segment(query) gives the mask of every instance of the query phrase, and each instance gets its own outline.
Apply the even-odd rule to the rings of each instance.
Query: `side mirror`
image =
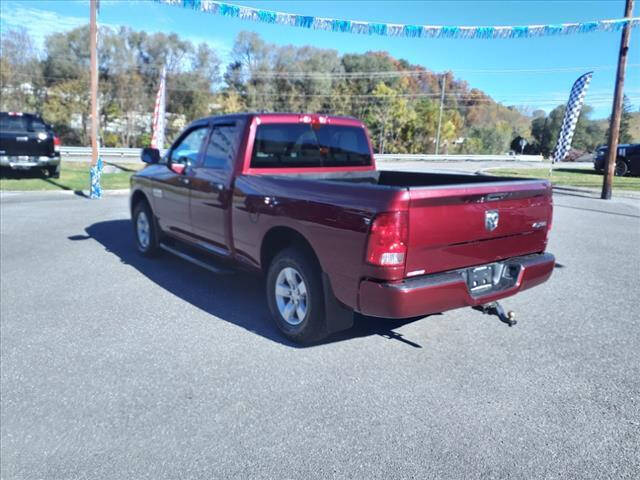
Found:
[[[141,160],[145,163],[150,164],[154,164],[160,162],[160,154],[159,149],[148,147],[142,149],[141,156]]]

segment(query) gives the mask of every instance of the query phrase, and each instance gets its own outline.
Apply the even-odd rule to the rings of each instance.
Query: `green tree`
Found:
[[[88,74],[80,78],[57,83],[49,88],[43,108],[44,118],[53,124],[56,132],[64,144],[71,145],[77,144],[84,145],[89,145],[90,98],[88,86],[89,82]]]
[[[501,123],[495,127],[472,127],[468,136],[463,145],[463,153],[488,154],[502,154],[508,149],[512,132],[511,126],[505,123]]]
[[[633,137],[631,132],[630,125],[632,117],[632,108],[629,100],[626,94],[623,97],[623,102],[621,116],[620,121],[619,136],[618,140],[620,144],[633,143]],[[607,142],[610,134],[610,125],[611,119],[609,116],[609,121],[608,126],[606,130],[604,142]]]
[[[373,92],[375,102],[372,107],[368,119],[368,123],[370,128],[379,153],[396,153],[404,151],[408,131],[406,131],[415,119],[415,111],[409,108],[407,100],[399,96],[397,91],[388,86],[384,83],[380,82],[376,87]]]

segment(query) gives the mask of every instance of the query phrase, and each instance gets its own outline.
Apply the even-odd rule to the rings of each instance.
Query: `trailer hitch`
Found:
[[[515,314],[513,311],[509,311],[505,314],[506,313],[498,301],[482,305],[474,306],[472,308],[481,312],[485,314],[492,315],[496,315],[500,321],[506,324],[510,327],[516,324]]]

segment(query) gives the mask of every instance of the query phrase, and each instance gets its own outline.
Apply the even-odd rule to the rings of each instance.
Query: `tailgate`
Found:
[[[552,207],[552,192],[549,182],[542,180],[508,180],[503,182],[445,187],[418,187],[410,189],[409,228],[409,240],[406,267],[406,274],[410,276],[444,271],[464,267],[483,264],[515,256],[544,251],[546,244],[547,230],[551,223]]]
[[[13,156],[52,156],[54,152],[53,134],[46,132],[36,132],[30,131],[28,132],[2,132],[0,136],[0,151],[2,155]]]

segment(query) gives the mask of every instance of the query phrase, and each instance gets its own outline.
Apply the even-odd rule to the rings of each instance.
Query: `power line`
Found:
[[[524,93],[513,93],[496,95],[496,97],[505,98],[528,99],[536,100],[538,98],[558,97],[559,100],[566,99],[567,91],[550,91],[552,92]],[[445,97],[466,99],[481,100],[486,99],[490,101],[494,101],[492,96],[483,92],[475,92],[467,91],[465,92],[446,92]],[[289,95],[296,96],[304,95],[307,96],[339,96],[362,97],[370,98],[375,97],[384,97],[383,95],[369,94],[357,94],[334,92],[328,93],[302,94],[295,93],[293,94],[279,93],[273,95],[285,96]],[[388,96],[411,97],[417,96],[422,97],[440,97],[441,94],[437,92],[416,92],[414,93],[399,93]],[[593,98],[599,96],[606,96],[611,97],[610,90],[606,89],[589,91],[588,98]],[[78,80],[87,80],[79,77],[46,75],[39,78],[53,80],[57,79]],[[171,87],[170,89],[176,91],[208,92],[213,94],[210,90],[178,87]],[[28,74],[15,73],[14,76],[30,79],[34,77]],[[627,89],[625,93],[640,93],[640,89]]]
[[[441,73],[437,73],[429,70],[406,70],[384,71],[350,72],[316,72],[266,71],[262,70],[252,71],[236,71],[235,74],[245,77],[260,78],[349,78],[357,79],[362,78],[375,78],[398,77],[412,76],[417,77],[425,75],[438,76],[445,75],[449,73],[455,74],[462,73],[505,74],[514,73],[545,73],[576,72],[606,70],[612,70],[617,67],[614,65],[603,65],[599,66],[585,66],[563,67],[540,68],[534,69],[529,68],[513,69],[464,69],[448,70]],[[640,64],[629,64],[628,67],[635,68],[640,67]]]

